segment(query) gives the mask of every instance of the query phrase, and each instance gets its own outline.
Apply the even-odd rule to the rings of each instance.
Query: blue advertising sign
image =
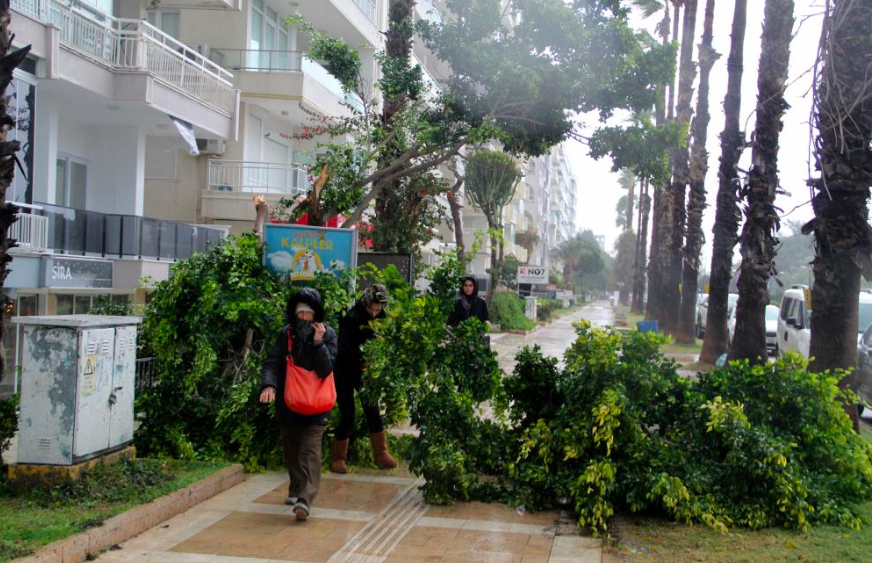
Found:
[[[290,224],[267,224],[264,228],[264,262],[268,270],[291,282],[304,282],[313,280],[316,272],[328,272],[341,269],[356,267],[358,239],[358,231],[354,229],[342,229]]]

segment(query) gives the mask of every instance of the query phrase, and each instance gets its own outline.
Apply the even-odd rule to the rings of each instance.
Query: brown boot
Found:
[[[380,469],[393,469],[398,466],[398,462],[388,453],[387,435],[385,430],[377,433],[371,433],[370,437],[372,445],[373,453],[376,464]]]
[[[330,464],[330,468],[333,473],[346,474],[347,470],[346,462],[349,443],[349,439],[341,440],[336,440],[334,439],[332,443]]]

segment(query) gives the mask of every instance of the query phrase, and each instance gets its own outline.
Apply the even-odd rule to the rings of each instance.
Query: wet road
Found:
[[[575,339],[575,332],[572,324],[581,320],[589,320],[595,326],[609,326],[613,321],[612,311],[607,302],[595,302],[577,312],[559,319],[526,335],[504,334],[491,335],[491,348],[497,352],[500,365],[506,374],[510,374],[515,366],[514,356],[525,346],[530,346],[537,344],[541,347],[544,354],[562,359],[564,353]]]

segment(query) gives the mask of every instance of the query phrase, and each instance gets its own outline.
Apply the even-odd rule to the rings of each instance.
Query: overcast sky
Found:
[[[823,0],[796,0],[794,39],[791,45],[790,83],[785,97],[791,107],[784,116],[784,128],[780,138],[779,172],[781,187],[791,195],[779,195],[776,201],[786,219],[806,221],[812,217],[809,192],[804,182],[810,176],[809,130],[812,72],[821,30]],[[595,161],[587,155],[587,147],[571,140],[567,147],[573,169],[579,180],[579,207],[577,211],[577,226],[606,236],[606,248],[611,253],[620,231],[615,225],[615,205],[624,192],[618,187],[618,175],[610,172],[611,162],[606,159]],[[710,101],[711,122],[709,126],[707,146],[710,157],[706,186],[708,206],[705,213],[703,227],[706,237],[703,265],[705,272],[710,268],[711,244],[715,199],[718,186],[717,170],[720,153],[719,136],[724,126],[723,103],[727,86],[727,64],[734,4],[734,0],[716,0],[714,22],[714,48],[721,56],[712,69]],[[761,46],[764,0],[748,0],[748,13],[744,55],[744,73],[742,87],[741,123],[747,125],[748,138],[753,130],[757,88],[756,82]],[[701,36],[705,0],[698,0],[696,44]],[[652,31],[662,13],[647,20],[636,18],[633,22]],[[740,166],[747,171],[751,150],[746,149]]]

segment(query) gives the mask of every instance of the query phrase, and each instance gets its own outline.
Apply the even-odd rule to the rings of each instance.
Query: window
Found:
[[[168,180],[175,180],[177,173],[177,155],[178,151],[175,139],[168,137],[147,136],[146,141],[145,164],[145,179]]]
[[[175,39],[179,39],[180,35],[180,12],[177,10],[150,10],[148,13],[147,22]]]
[[[74,308],[74,296],[70,294],[58,294],[56,297],[57,302],[56,309],[56,315],[68,315],[73,314]]]
[[[793,300],[789,298],[786,298],[782,300],[780,315],[782,320],[786,321],[789,317],[789,312],[792,305]]]
[[[249,49],[256,52],[249,53],[246,66],[252,69],[275,70],[299,70],[299,68],[292,68],[291,61],[296,58],[287,55],[291,46],[296,42],[291,39],[292,33],[283,18],[279,16],[275,10],[268,6],[261,0],[252,0],[251,7]]]
[[[85,210],[88,173],[88,164],[82,160],[67,156],[58,156],[56,164],[55,204]]]

